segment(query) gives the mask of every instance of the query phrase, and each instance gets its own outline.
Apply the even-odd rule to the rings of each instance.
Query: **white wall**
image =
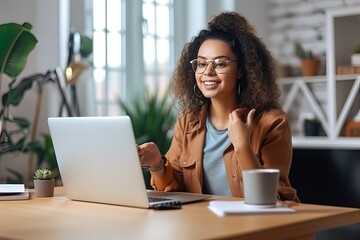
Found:
[[[264,41],[267,42],[268,33],[268,29],[267,25],[268,21],[268,14],[267,10],[268,2],[263,0],[218,0],[186,0],[187,5],[186,16],[184,16],[184,21],[187,20],[187,38],[189,42],[192,37],[198,34],[199,30],[206,27],[209,20],[215,15],[223,11],[236,11],[238,12],[248,19],[248,20],[255,28],[257,32],[259,37],[263,38]],[[174,0],[179,1],[181,0]]]
[[[262,38],[266,45],[267,43],[268,45],[268,34],[269,36],[268,27],[269,18],[268,9],[268,0],[250,0],[252,1],[246,0],[237,0],[236,3],[236,10],[244,16],[254,27],[259,37]]]

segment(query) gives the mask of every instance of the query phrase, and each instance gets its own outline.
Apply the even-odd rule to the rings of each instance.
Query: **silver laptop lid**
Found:
[[[146,208],[149,207],[149,202],[138,156],[137,149],[130,118],[127,116],[119,116],[115,117],[69,117],[49,118],[48,121],[50,132],[52,138],[61,176],[67,197],[71,199],[94,202],[113,204]]]

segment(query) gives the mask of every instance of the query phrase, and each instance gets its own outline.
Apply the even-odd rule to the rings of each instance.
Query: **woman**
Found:
[[[281,200],[299,201],[296,194],[296,190],[291,187],[288,177],[292,156],[291,130],[286,114],[281,110],[278,100],[280,93],[276,83],[276,77],[274,71],[274,61],[262,41],[256,36],[253,28],[243,16],[233,12],[224,12],[215,17],[209,22],[208,29],[200,31],[199,35],[193,38],[191,42],[185,45],[173,77],[172,89],[181,113],[176,122],[172,143],[166,155],[163,157],[154,143],[145,143],[138,147],[141,164],[149,167],[152,176],[151,183],[155,190],[168,191],[182,191],[243,197],[241,171],[248,169],[273,168],[280,169],[279,196]]]

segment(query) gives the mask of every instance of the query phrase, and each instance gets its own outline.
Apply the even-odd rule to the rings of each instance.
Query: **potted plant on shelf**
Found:
[[[313,76],[317,75],[317,73],[319,65],[319,60],[316,58],[314,56],[311,50],[305,50],[301,44],[297,42],[295,42],[294,48],[294,52],[297,57],[301,60],[301,67],[303,76]]]
[[[351,56],[351,65],[356,66],[360,66],[360,44],[355,50],[354,48],[353,54]]]
[[[51,170],[44,168],[40,168],[42,169],[37,169],[34,173],[34,186],[37,198],[38,197],[52,197],[54,193],[55,181],[54,175],[55,175]]]

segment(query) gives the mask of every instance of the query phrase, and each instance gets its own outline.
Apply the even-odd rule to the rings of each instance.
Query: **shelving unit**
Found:
[[[352,7],[327,10],[326,15],[326,75],[322,76],[282,78],[278,80],[279,85],[282,91],[283,108],[288,114],[294,130],[293,135],[293,144],[294,148],[338,149],[360,149],[360,137],[346,137],[342,136],[343,127],[347,120],[353,119],[360,110],[360,99],[359,95],[360,89],[360,75],[336,75],[336,66],[345,65],[350,65],[350,57],[353,49],[360,44],[360,34],[359,30],[360,22],[360,7]],[[302,134],[302,129],[295,126],[300,126],[302,122],[302,117],[304,105],[306,108],[305,112],[312,113],[319,121],[322,127],[324,136],[314,137],[307,137]],[[298,114],[296,116],[292,115],[294,111]],[[300,101],[302,105],[297,105]]]
[[[342,99],[343,104],[340,113],[336,114],[337,118],[335,127],[331,127],[329,120],[329,116],[333,111],[337,112],[336,106],[328,107],[327,93],[325,97],[325,105],[321,104],[321,99],[317,96],[316,89],[312,89],[312,85],[322,85],[326,90],[327,76],[299,77],[281,78],[278,82],[282,90],[283,106],[284,111],[290,114],[293,107],[296,106],[296,101],[300,100],[307,105],[306,111],[313,113],[316,118],[320,122],[326,136],[316,137],[306,137],[298,133],[303,131],[302,130],[293,126],[295,130],[293,141],[294,147],[315,148],[321,148],[360,149],[360,138],[348,137],[341,137],[342,128],[348,116],[351,115],[351,111],[359,105],[357,99],[359,94],[360,84],[360,75],[337,75],[335,79],[338,85],[347,82],[352,87],[347,89],[346,94],[346,99]],[[302,122],[301,112],[297,116],[293,116],[293,124],[300,124],[295,120]],[[332,111],[330,114],[326,111],[330,109]],[[331,137],[333,133],[336,133],[335,137]],[[291,115],[289,115],[290,119],[291,121]]]

